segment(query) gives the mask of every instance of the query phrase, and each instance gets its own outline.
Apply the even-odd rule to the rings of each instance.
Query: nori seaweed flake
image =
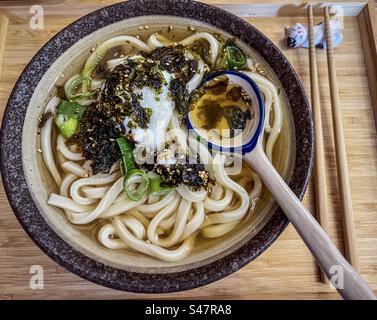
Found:
[[[112,119],[106,116],[103,112],[98,110],[95,105],[88,106],[83,118],[79,125],[78,131],[74,137],[69,140],[69,142],[77,142],[81,147],[83,156],[88,160],[92,160],[91,167],[94,174],[99,173],[108,173],[114,163],[120,159],[120,154],[115,141],[119,136],[125,132],[123,124],[118,124]]]

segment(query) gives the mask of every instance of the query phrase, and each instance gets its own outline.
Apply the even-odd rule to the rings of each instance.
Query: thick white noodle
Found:
[[[212,198],[207,196],[205,200],[204,201],[204,208],[211,212],[219,212],[225,210],[231,203],[233,199],[233,192],[231,189],[227,188],[226,187],[224,195],[222,199],[214,199]],[[216,182],[216,185],[220,185]]]
[[[91,67],[93,65],[102,60],[108,50],[117,46],[124,45],[130,45],[135,48],[141,51],[150,52],[151,48],[147,44],[133,36],[125,35],[118,35],[120,36],[113,37],[105,41],[98,46],[95,50],[88,58],[85,64],[84,68],[82,72],[83,74],[87,74],[87,72]]]
[[[109,187],[105,186],[103,187],[99,187],[83,186],[82,189],[82,191],[87,198],[97,199],[101,199],[106,193],[108,191]]]
[[[178,200],[171,203],[157,214],[151,221],[149,225],[147,230],[147,234],[148,238],[151,242],[163,247],[170,247],[177,243],[183,232],[186,221],[188,217],[191,203],[183,199],[179,202],[179,197]],[[156,231],[161,221],[165,219],[175,212],[178,208],[176,215],[175,224],[173,230],[168,237],[163,238],[159,238]]]
[[[129,230],[119,217],[112,217],[111,220],[114,226],[118,236],[125,242],[128,246],[137,251],[160,259],[166,261],[172,262],[181,260],[189,254],[193,247],[196,238],[196,234],[192,235],[185,240],[177,249],[173,249],[169,250],[148,242],[139,239],[134,236]]]
[[[79,161],[84,159],[84,158],[81,153],[71,151],[66,144],[66,139],[60,134],[59,133],[57,140],[57,150],[61,152],[64,157],[69,160],[75,161]]]
[[[41,129],[40,133],[41,137],[41,143],[42,157],[45,164],[51,175],[58,186],[60,186],[61,182],[61,177],[56,165],[54,157],[52,150],[52,137],[53,121],[53,117],[50,117]],[[54,113],[56,109],[60,102],[60,98],[54,96],[48,103],[45,109],[45,113],[49,112]]]
[[[266,154],[270,161],[272,161],[272,154],[273,148],[280,133],[282,128],[283,121],[282,116],[283,118],[280,100],[276,87],[272,84],[269,80],[257,73],[244,71],[244,73],[251,77],[261,88],[266,90],[263,92],[267,98],[268,94],[272,95],[273,103],[273,110],[274,114],[273,119],[273,124],[269,133],[269,136],[266,143]]]
[[[152,50],[157,48],[159,47],[168,46],[174,44],[170,40],[166,38],[162,35],[158,33],[154,33],[148,38],[147,43]]]
[[[97,218],[109,208],[118,195],[122,192],[123,186],[123,177],[120,177],[110,188],[94,210],[85,212],[80,214],[74,214],[71,218],[71,222],[75,224],[85,224],[89,223]],[[74,210],[69,210],[72,211]]]
[[[161,222],[159,226],[164,232],[168,232],[173,226],[175,222],[176,218],[176,215],[174,214],[167,218],[162,221]],[[182,199],[181,197],[180,199]]]
[[[153,217],[156,213],[162,209],[177,198],[178,197],[177,192],[174,190],[168,194],[164,196],[158,201],[151,204],[146,204],[140,205],[137,210],[148,217]],[[148,216],[148,214],[152,214],[152,216]]]
[[[106,62],[106,66],[108,70],[114,69],[117,66],[121,64],[127,60],[127,57],[122,57],[124,58],[117,58],[109,60]]]
[[[199,86],[202,81],[205,71],[205,65],[202,59],[198,59],[198,63],[196,72],[195,73],[186,85],[186,87],[188,94],[190,94]]]
[[[120,175],[119,170],[111,175],[99,174],[91,176],[90,177],[77,180],[73,183],[70,189],[70,193],[73,200],[80,204],[84,205],[88,205],[92,204],[97,201],[96,198],[91,198],[83,197],[80,192],[82,187],[87,186],[94,185],[99,186],[111,183],[118,179]]]
[[[142,223],[146,230],[148,228],[150,221],[145,217],[139,211],[135,209],[131,209],[126,213],[131,215],[137,219]],[[165,232],[159,226],[156,231],[157,233],[157,235],[163,234]]]
[[[214,159],[214,169],[216,181],[221,184],[225,187],[231,189],[238,197],[241,203],[238,208],[225,211],[219,213],[215,213],[209,214],[205,223],[207,226],[212,224],[232,222],[242,219],[248,210],[250,201],[249,196],[246,190],[227,176],[224,169],[224,156],[217,154]]]
[[[67,197],[71,196],[70,195],[69,189],[72,183],[79,178],[76,174],[71,173],[67,173],[69,174],[65,175],[60,186],[60,195]]]
[[[272,107],[272,96],[271,92],[268,87],[265,86],[261,84],[259,84],[259,87],[264,97],[264,103],[266,112],[265,113],[265,123],[264,128],[265,132],[270,133],[271,131],[271,127],[270,118]]]
[[[218,56],[220,47],[218,42],[215,37],[210,34],[206,32],[200,32],[186,38],[179,42],[184,46],[192,44],[195,41],[201,39],[207,40],[210,46],[210,54],[211,64],[214,65]]]
[[[184,229],[184,231],[180,239],[180,241],[184,240],[200,229],[206,218],[203,203],[199,202],[191,204],[196,208],[196,210],[192,218],[189,220]]]
[[[66,161],[61,165],[62,169],[66,171],[77,175],[83,178],[86,177],[88,177],[88,172],[81,166],[75,162],[71,161]]]
[[[123,200],[116,203],[113,203],[108,210],[106,210],[102,215],[101,213],[100,218],[107,218],[115,216],[126,212],[137,207],[142,204],[147,200],[147,195],[144,195],[140,200],[136,201],[127,198]],[[121,196],[127,197],[126,196],[122,194]]]
[[[188,201],[195,202],[199,202],[204,201],[205,197],[206,199],[207,191],[204,189],[202,189],[198,191],[193,191],[186,185],[181,185],[177,187],[176,186],[176,190],[182,197]]]
[[[77,100],[76,102],[82,106],[87,106],[91,104],[96,102],[96,100],[94,99],[87,99],[85,100]],[[92,90],[95,90],[93,89],[95,88],[91,87]]]
[[[98,234],[98,238],[99,242],[107,248],[110,249],[121,249],[129,247],[122,241],[123,240],[113,238],[116,234],[114,226],[111,224],[106,224],[99,230]]]
[[[93,209],[93,207],[91,206],[84,206],[77,203],[73,200],[70,198],[60,195],[53,193],[51,193],[49,198],[47,202],[48,204],[68,211],[73,212],[79,213],[80,212],[86,212]]]
[[[217,238],[226,234],[233,230],[237,225],[240,221],[239,220],[237,221],[228,223],[212,225],[204,228],[201,231],[201,235],[206,238]]]
[[[261,195],[263,186],[261,181],[259,177],[256,173],[252,172],[251,175],[254,184],[253,188],[249,194],[251,202],[251,206],[250,210],[253,211],[255,208],[256,204],[259,199]]]

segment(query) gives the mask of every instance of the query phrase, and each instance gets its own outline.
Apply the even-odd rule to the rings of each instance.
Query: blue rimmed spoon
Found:
[[[265,110],[261,93],[256,83],[249,77],[243,73],[231,70],[212,73],[204,79],[204,83],[220,76],[227,76],[232,83],[240,85],[252,100],[253,118],[248,121],[242,133],[232,138],[226,139],[218,138],[214,135],[209,135],[202,129],[195,127],[189,113],[186,118],[187,127],[204,141],[208,143],[209,148],[226,153],[234,153],[242,155],[244,160],[254,169],[295,228],[329,279],[333,276],[337,277],[337,289],[344,299],[377,299],[361,276],[357,273],[339,251],[322,228],[289,187],[275,169],[267,157],[261,145],[265,118]]]

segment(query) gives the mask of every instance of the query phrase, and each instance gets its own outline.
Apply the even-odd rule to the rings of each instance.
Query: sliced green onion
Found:
[[[75,103],[68,101],[62,100],[58,106],[55,118],[55,123],[59,130],[62,135],[67,139],[71,137],[76,133],[78,126],[79,122],[81,119],[85,111],[85,107]]]
[[[171,192],[172,189],[168,187],[161,186],[161,180],[160,176],[152,172],[150,172],[149,171],[148,176],[150,179],[150,192],[152,196],[161,196]]]
[[[60,131],[63,136],[68,139],[69,138],[73,136],[76,133],[78,125],[78,120],[74,118],[72,118],[67,121],[60,127]]]
[[[246,58],[241,49],[234,45],[229,45],[225,47],[225,50],[227,58],[227,64],[229,68],[234,69],[242,69],[246,64]]]
[[[79,100],[89,99],[93,97],[94,92],[82,92],[83,85],[84,87],[90,89],[91,85],[91,79],[92,78],[80,75],[78,77],[74,79],[68,84],[65,92],[67,97],[70,101]],[[81,88],[81,93],[80,91]]]
[[[124,189],[129,199],[136,201],[140,200],[143,197],[149,186],[149,179],[146,173],[136,168],[133,153],[133,148],[132,144],[127,141],[125,137],[121,136],[116,140],[120,150],[122,158],[121,159],[121,172],[124,177]],[[130,189],[130,179],[136,178],[134,176],[141,176],[141,181],[136,189]]]
[[[124,180],[124,189],[128,197],[132,200],[137,201],[141,199],[143,197],[147,190],[149,186],[149,179],[146,173],[138,169],[134,169],[129,172],[127,176]],[[130,189],[130,182],[129,184],[130,179],[135,177],[135,175],[139,175],[142,179],[137,188],[135,189]]]
[[[123,176],[127,176],[129,172],[136,168],[133,153],[133,148],[131,144],[127,141],[125,137],[124,138],[123,136],[116,139],[118,145],[122,156],[121,171]]]

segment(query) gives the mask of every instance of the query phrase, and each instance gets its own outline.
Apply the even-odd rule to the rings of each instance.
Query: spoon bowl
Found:
[[[192,131],[204,141],[208,142],[208,148],[226,153],[237,153],[244,154],[248,153],[255,148],[259,138],[263,132],[265,117],[265,108],[260,89],[254,81],[247,75],[241,72],[233,70],[227,70],[225,71],[221,71],[213,72],[206,76],[203,82],[203,85],[221,76],[225,76],[229,79],[229,83],[236,84],[243,88],[246,94],[251,98],[253,110],[253,117],[247,121],[245,129],[241,131],[237,129],[239,132],[232,138],[223,138],[219,139],[218,136],[200,128],[197,128],[192,120],[189,112],[186,116],[186,124],[188,129]]]

